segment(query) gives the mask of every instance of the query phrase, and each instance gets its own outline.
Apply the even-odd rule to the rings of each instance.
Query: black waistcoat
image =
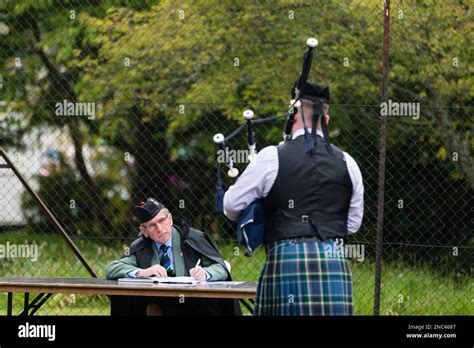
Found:
[[[352,194],[352,183],[347,168],[343,152],[331,144],[333,154],[328,153],[324,138],[317,136],[315,151],[312,157],[306,154],[304,147],[304,136],[300,136],[283,145],[277,146],[279,165],[277,178],[268,195],[264,200],[266,219],[265,241],[267,244],[278,240],[302,237],[315,237],[324,241],[335,238],[345,238],[347,234],[347,220],[349,207]]]

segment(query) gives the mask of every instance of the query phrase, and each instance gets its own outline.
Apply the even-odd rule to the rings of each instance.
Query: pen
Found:
[[[200,265],[201,259],[198,259],[198,260],[194,268],[198,267]]]

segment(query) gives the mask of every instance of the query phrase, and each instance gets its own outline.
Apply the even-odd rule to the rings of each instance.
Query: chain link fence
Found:
[[[19,170],[57,218],[97,274],[104,278],[106,265],[121,256],[139,232],[130,209],[145,197],[154,196],[166,204],[174,216],[181,216],[193,226],[210,234],[231,266],[234,280],[256,281],[265,259],[263,249],[250,258],[235,244],[235,225],[214,211],[216,147],[212,140],[214,133],[228,134],[245,122],[241,112],[251,107],[257,119],[286,113],[291,89],[298,73],[307,37],[314,36],[319,39],[309,80],[331,85],[330,141],[352,155],[361,167],[365,188],[365,217],[360,231],[349,238],[349,258],[353,274],[355,314],[373,315],[374,300],[379,164],[379,126],[382,114],[387,123],[380,315],[419,315],[474,314],[472,275],[474,243],[472,213],[473,202],[472,117],[472,4],[466,1],[391,1],[389,62],[387,104],[381,102],[384,1],[187,1],[4,1],[0,4],[0,144]],[[0,168],[0,276],[90,277],[88,272],[54,229],[12,171]],[[108,315],[108,298],[101,296],[54,295],[37,313],[44,315]],[[281,142],[284,120],[254,126],[258,149]],[[246,134],[241,133],[226,144],[230,150],[246,150]],[[0,313],[6,313],[6,296],[0,297]],[[248,162],[235,161],[241,173]],[[227,188],[233,179],[224,177]]]

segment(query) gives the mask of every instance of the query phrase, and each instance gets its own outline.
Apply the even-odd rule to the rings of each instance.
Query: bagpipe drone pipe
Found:
[[[292,97],[288,112],[282,115],[269,117],[261,119],[254,120],[254,112],[251,110],[244,110],[243,115],[245,122],[227,136],[220,133],[215,134],[213,139],[217,146],[217,153],[225,154],[223,156],[228,176],[232,178],[238,178],[239,170],[235,168],[232,159],[228,154],[227,142],[239,134],[243,129],[247,129],[248,156],[249,161],[256,160],[257,152],[254,130],[255,125],[271,122],[286,118],[286,123],[284,128],[282,144],[288,142],[291,138],[292,129],[295,117],[296,111],[302,104],[301,100],[304,95],[304,89],[311,67],[313,55],[313,49],[318,45],[318,41],[313,38],[307,38],[307,49],[303,57],[302,67],[297,80],[292,89]],[[265,218],[263,200],[259,199],[249,204],[241,213],[237,222],[237,240],[239,244],[244,246],[246,250],[245,255],[250,257],[256,248],[264,242],[265,224]],[[217,156],[216,173],[215,212],[224,213],[224,190],[219,158],[222,156]],[[309,154],[314,147],[313,139],[307,133],[305,136],[305,148]],[[320,117],[322,110],[322,103],[320,108],[315,102],[316,108],[315,116]]]

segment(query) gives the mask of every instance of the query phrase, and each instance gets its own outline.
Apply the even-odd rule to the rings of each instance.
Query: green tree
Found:
[[[25,0],[20,2],[7,0],[0,3],[0,10],[4,15],[2,19],[0,49],[0,75],[3,81],[1,90],[3,103],[2,122],[7,126],[7,130],[2,130],[2,144],[17,146],[21,145],[21,135],[29,129],[46,125],[60,128],[68,132],[74,147],[74,163],[81,182],[79,186],[89,201],[96,202],[88,214],[94,216],[91,231],[97,234],[103,233],[109,226],[106,222],[111,219],[105,212],[107,205],[103,192],[87,169],[84,153],[84,147],[87,142],[94,143],[98,139],[91,138],[89,128],[95,127],[86,118],[80,119],[76,117],[57,117],[54,112],[56,103],[65,100],[78,103],[81,99],[74,87],[82,73],[80,67],[71,64],[80,52],[80,58],[95,54],[93,46],[89,45],[84,26],[75,17],[82,11],[98,16],[104,15],[106,10],[114,1],[106,1],[101,4],[95,2],[46,0],[42,1]],[[119,5],[135,7],[139,3],[142,8],[146,8],[147,3],[138,1],[120,1]],[[66,205],[68,197],[63,197]],[[11,117],[14,112],[16,117]]]

